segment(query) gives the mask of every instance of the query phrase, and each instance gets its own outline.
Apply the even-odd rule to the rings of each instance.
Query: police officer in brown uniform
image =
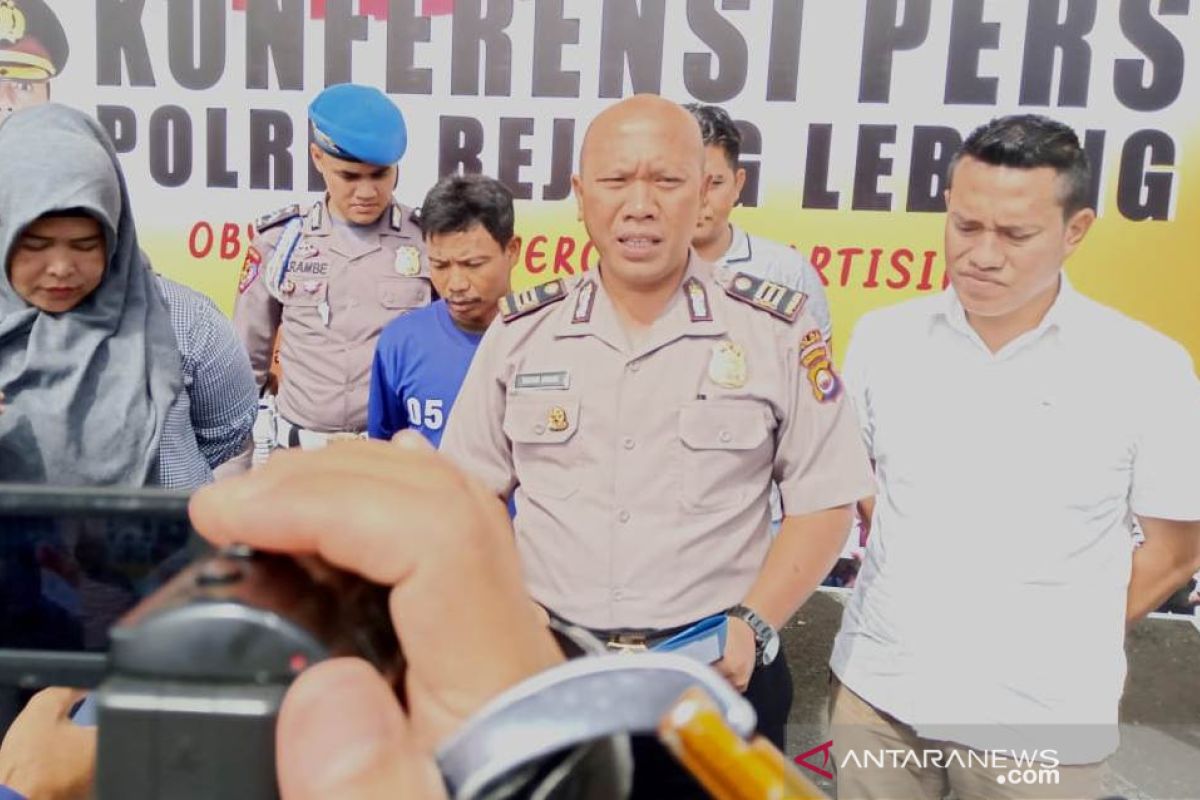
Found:
[[[50,82],[64,67],[69,54],[69,45],[61,24],[44,0],[0,0],[0,122],[19,109],[47,102],[50,98]]]
[[[313,137],[310,153],[328,188],[325,198],[305,211],[295,204],[260,218],[240,276],[233,322],[245,344],[260,386],[268,382],[276,334],[279,330],[282,376],[272,423],[256,425],[256,451],[265,437],[277,447],[321,448],[332,438],[353,437],[365,431],[371,361],[380,330],[396,316],[430,303],[432,288],[420,230],[409,209],[393,200],[398,161],[406,148],[406,128],[400,110],[378,89],[346,83],[325,89],[308,107]]]
[[[703,148],[697,123],[684,109],[658,97],[636,95],[598,115],[585,136],[574,186],[581,216],[600,255],[600,268],[571,286],[555,281],[501,300],[501,318],[487,331],[450,418],[441,448],[501,496],[516,495],[515,533],[530,594],[552,614],[590,629],[615,648],[646,648],[703,617],[725,611],[730,616],[724,656],[715,666],[757,707],[760,730],[782,748],[792,685],[777,633],[833,565],[849,528],[854,501],[873,493],[874,484],[851,406],[845,400],[817,321],[804,311],[804,295],[753,276],[717,272],[689,250],[706,189]],[[635,745],[637,795],[676,798],[701,791],[648,742]],[[769,537],[768,492],[773,478],[781,488],[785,517],[777,538]]]

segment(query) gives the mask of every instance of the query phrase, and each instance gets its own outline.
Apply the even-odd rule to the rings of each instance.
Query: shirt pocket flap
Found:
[[[503,423],[503,431],[512,442],[523,444],[559,444],[567,441],[578,431],[580,404],[578,399],[565,398],[515,397],[510,396],[507,401]]]
[[[683,443],[691,450],[754,450],[763,443],[768,433],[768,428],[761,409],[740,403],[704,401],[698,401],[681,408],[679,420],[679,435]]]
[[[320,290],[313,292],[305,291],[302,285],[298,285],[291,292],[280,295],[280,301],[282,305],[292,308],[313,308],[319,305],[325,298],[325,293],[322,286]]]
[[[385,308],[394,309],[418,308],[427,305],[430,299],[430,287],[426,281],[418,278],[393,278],[379,281],[377,287],[380,304]]]

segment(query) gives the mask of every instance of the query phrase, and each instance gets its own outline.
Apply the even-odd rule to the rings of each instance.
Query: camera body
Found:
[[[398,688],[402,685],[403,662],[387,608],[388,590],[318,563],[232,547],[194,563],[120,620],[110,633],[108,674],[95,693],[99,729],[96,786],[97,800],[222,798],[226,800],[267,800],[278,797],[275,767],[275,723],[284,693],[294,677],[313,662],[348,654],[368,659]]]

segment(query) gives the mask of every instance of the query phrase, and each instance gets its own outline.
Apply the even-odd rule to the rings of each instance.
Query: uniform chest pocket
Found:
[[[307,292],[298,286],[292,292],[279,294],[283,309],[283,319],[288,323],[287,332],[304,337],[318,337],[323,338],[326,334],[326,328],[319,312],[318,307],[324,299],[324,292]]]
[[[578,466],[578,448],[571,444],[580,427],[580,403],[578,398],[556,395],[547,397],[522,395],[510,396],[507,401],[502,429],[511,442],[515,473],[525,492],[535,497],[565,498],[576,492],[578,476],[571,474],[572,468]]]
[[[377,289],[380,305],[386,309],[398,310],[419,308],[428,305],[431,296],[429,284],[425,280],[416,278],[390,278],[378,281]]]
[[[685,508],[701,511],[719,510],[747,502],[766,487],[773,448],[769,444],[771,429],[766,411],[751,401],[698,401],[684,406],[679,414],[679,436],[682,447],[682,463],[680,487],[681,501]]]

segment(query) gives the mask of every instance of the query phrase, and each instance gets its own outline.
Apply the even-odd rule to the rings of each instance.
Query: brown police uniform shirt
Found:
[[[780,484],[785,515],[801,515],[845,504],[874,493],[874,483],[851,404],[845,399],[814,318],[801,311],[793,322],[726,293],[725,284],[752,296],[759,290],[775,313],[795,313],[804,296],[748,276],[715,275],[712,266],[693,256],[677,297],[637,344],[632,346],[597,275],[588,276],[569,289],[559,281],[502,301],[502,314],[485,335],[450,417],[440,448],[502,496],[516,492],[515,532],[528,587],[534,599],[566,619],[591,628],[667,628],[687,623],[741,602],[758,575],[770,544],[768,495],[772,477]]]
[[[248,352],[260,387],[270,370],[275,331],[281,328],[280,355],[283,376],[276,404],[280,414],[291,423],[320,432],[363,431],[366,426],[370,368],[380,329],[397,316],[430,303],[432,288],[420,230],[407,208],[395,203],[360,239],[331,219],[325,200],[313,205],[304,216],[296,205],[261,219],[241,275],[233,322]]]

